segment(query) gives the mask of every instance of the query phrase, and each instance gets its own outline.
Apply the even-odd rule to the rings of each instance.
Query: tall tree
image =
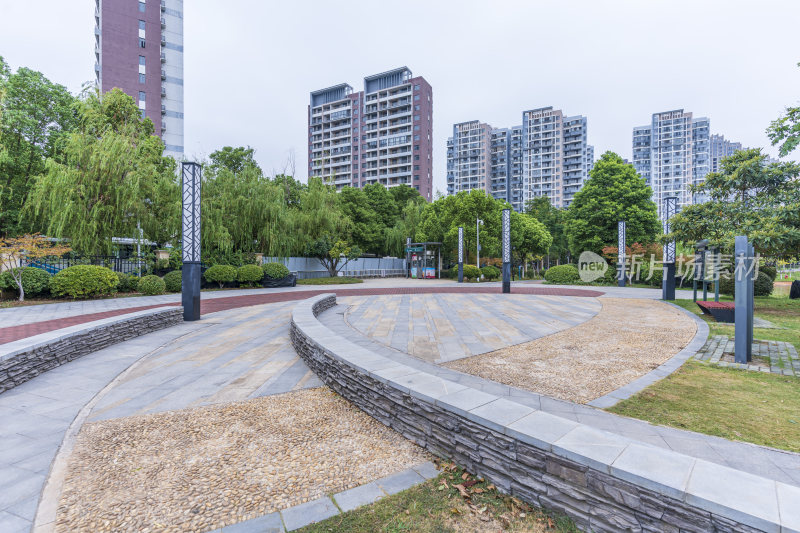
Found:
[[[0,235],[17,235],[25,230],[21,212],[26,198],[37,176],[44,171],[46,158],[56,158],[60,160],[65,136],[78,125],[75,107],[76,100],[65,87],[51,82],[41,73],[25,68],[19,69],[13,74],[0,56]]]
[[[781,158],[786,156],[800,145],[800,106],[790,106],[786,108],[784,115],[773,121],[767,129],[767,134],[773,145],[781,144],[779,151]],[[797,64],[800,68],[800,63]]]
[[[215,174],[223,169],[227,169],[235,175],[249,167],[258,169],[259,174],[262,170],[255,161],[254,156],[255,150],[250,147],[234,147],[226,146],[210,154],[209,159],[210,159],[209,170],[212,174]]]
[[[661,227],[657,214],[657,208],[652,199],[652,190],[636,172],[633,166],[625,163],[620,156],[612,152],[606,152],[595,164],[588,179],[582,188],[575,196],[567,211],[565,227],[570,249],[574,257],[587,250],[600,254],[604,246],[616,245],[618,221],[626,220],[627,242],[653,243],[659,235]]]
[[[551,263],[556,263],[562,261],[566,261],[569,251],[568,241],[564,227],[565,210],[554,207],[547,196],[541,196],[529,201],[526,206],[525,212],[541,222],[546,227],[552,238],[552,246],[541,255],[548,255]]]
[[[692,189],[696,192],[705,193],[709,198],[708,202],[684,207],[671,221],[672,237],[684,243],[692,243],[705,238],[728,251],[732,251],[735,235],[747,235],[758,252],[775,257],[791,257],[800,253],[800,180],[800,165],[791,162],[766,164],[766,157],[759,148],[739,151],[721,161],[721,172],[708,174],[703,184]]]
[[[78,105],[79,127],[64,139],[63,160],[51,157],[47,160],[45,171],[37,180],[30,193],[27,212],[50,236],[69,239],[72,249],[82,254],[109,254],[113,251],[112,237],[137,237],[136,224],[160,214],[150,211],[151,203],[147,193],[155,189],[154,182],[173,172],[173,163],[165,160],[163,154],[164,146],[161,140],[153,134],[153,125],[149,118],[143,118],[133,99],[118,88],[103,95],[91,93]]]

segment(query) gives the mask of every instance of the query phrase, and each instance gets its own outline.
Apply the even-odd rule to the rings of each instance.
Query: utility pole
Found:
[[[483,225],[483,221],[481,219],[477,218],[476,219],[476,230],[477,252],[477,266],[480,270],[480,260],[479,262],[480,254],[480,244],[479,237],[480,225]]]

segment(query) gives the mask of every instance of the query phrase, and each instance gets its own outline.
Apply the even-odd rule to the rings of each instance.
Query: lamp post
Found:
[[[458,283],[463,283],[463,273],[464,251],[463,226],[459,226],[458,229]]]
[[[510,209],[503,209],[501,213],[502,213],[502,270],[503,281],[502,282],[502,293],[510,293],[511,269],[511,254],[510,231]]]
[[[479,260],[480,254],[480,244],[479,237],[480,225],[483,225],[483,221],[481,219],[477,218],[476,219],[476,233],[477,255],[477,259],[476,264],[477,262],[477,266],[480,270],[480,264]]]
[[[182,162],[182,303],[184,311],[184,321],[191,321],[199,320],[200,316],[201,236],[201,216],[200,218],[202,167],[196,162]]]
[[[663,249],[662,300],[675,300],[675,264],[676,246],[675,239],[664,244]],[[677,197],[665,197],[662,211],[663,221],[662,220],[664,235],[670,234],[670,220],[677,212]]]
[[[625,258],[626,236],[626,221],[618,221],[618,287],[625,287]]]

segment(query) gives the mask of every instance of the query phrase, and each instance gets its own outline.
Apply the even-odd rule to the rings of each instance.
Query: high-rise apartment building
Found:
[[[657,205],[660,214],[664,197],[674,196],[678,198],[678,207],[704,201],[702,195],[693,195],[689,186],[701,184],[710,170],[710,122],[708,118],[693,118],[692,113],[681,109],[653,114],[650,125],[633,128],[633,163],[636,170],[653,190],[653,200]]]
[[[183,77],[183,0],[95,0],[95,27],[96,83],[102,94],[118,87],[135,99],[143,115],[151,119],[155,127],[155,133],[161,137],[165,144],[165,154],[182,160],[184,150]]]
[[[719,172],[721,167],[720,163],[723,158],[731,156],[737,151],[743,149],[742,143],[730,141],[723,136],[725,135],[712,134],[710,137],[710,172]]]
[[[317,176],[339,188],[346,186],[362,187],[372,183],[380,183],[387,187],[405,184],[418,190],[425,200],[432,201],[432,88],[423,77],[414,77],[408,68],[403,67],[364,78],[364,91],[354,92],[351,86],[345,83],[311,93],[308,114],[309,131],[308,166],[309,176]]]
[[[476,188],[483,189],[496,198],[508,201],[515,210],[522,211],[527,202],[537,197],[548,196],[555,207],[567,207],[587,178],[594,161],[593,147],[587,144],[587,121],[585,116],[564,116],[562,111],[547,107],[522,112],[522,126],[495,129],[476,120],[454,125],[453,135],[448,141],[447,181],[449,194]]]

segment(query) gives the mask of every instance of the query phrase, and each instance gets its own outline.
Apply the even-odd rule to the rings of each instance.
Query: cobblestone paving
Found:
[[[156,531],[207,531],[253,518],[358,486],[430,460],[424,451],[324,387],[238,402],[85,424],[71,458],[57,518],[55,532]]]
[[[375,341],[425,360],[440,363],[484,353],[529,341],[567,329],[589,320],[601,310],[601,304],[597,299],[544,296],[481,294],[425,294],[418,295],[359,297],[343,298],[342,303],[351,305],[345,317],[350,325]]]
[[[723,367],[753,371],[770,372],[776,374],[800,377],[800,358],[793,344],[781,341],[754,340],[752,348],[752,357],[761,358],[761,362],[754,360],[747,364],[734,362],[735,343],[734,338],[723,335],[717,335],[709,339],[703,347],[694,357],[698,360]]]

